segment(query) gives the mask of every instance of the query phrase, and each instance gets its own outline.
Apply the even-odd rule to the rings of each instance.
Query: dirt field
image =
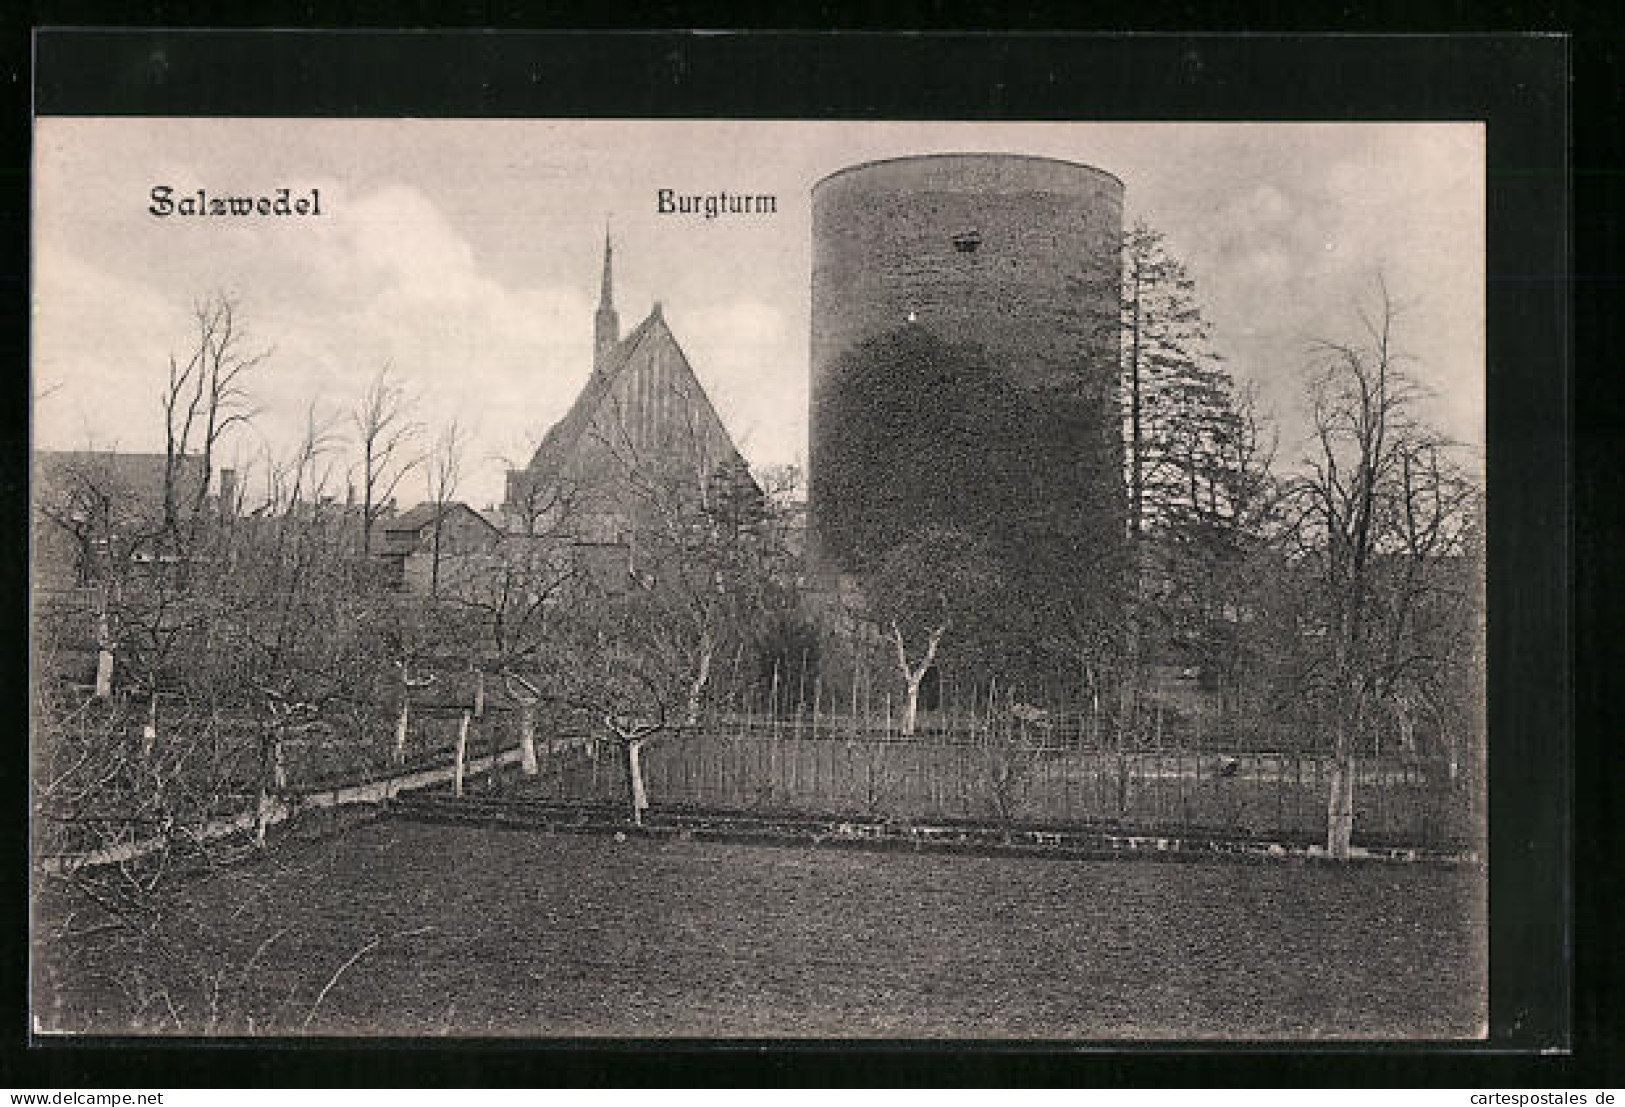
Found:
[[[1461,1036],[1477,1033],[1483,1005],[1483,877],[1477,869],[1065,861],[853,852],[528,834],[383,821],[197,885],[173,904],[162,948],[131,946],[110,929],[36,949],[36,1009],[45,1027],[76,1030],[667,1036],[1239,1037],[1246,1038]]]

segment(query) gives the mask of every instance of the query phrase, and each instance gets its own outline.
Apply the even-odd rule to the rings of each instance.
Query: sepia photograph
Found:
[[[1486,131],[1480,122],[1043,122],[719,119],[370,119],[39,116],[34,127],[30,578],[30,1019],[36,1035],[1058,1041],[1482,1042],[1489,1030],[1486,662]]]

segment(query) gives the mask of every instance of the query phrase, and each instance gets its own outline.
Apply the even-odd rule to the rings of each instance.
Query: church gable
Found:
[[[609,468],[624,469],[633,466],[709,473],[719,467],[745,464],[685,354],[657,309],[614,349],[604,364],[595,370],[565,416],[549,430],[532,459],[527,472],[541,479],[591,480]]]
[[[587,426],[587,435],[598,448],[623,465],[709,474],[719,466],[744,463],[686,356],[657,309],[628,341],[625,357],[619,359]],[[581,450],[583,458],[599,450]]]
[[[526,470],[509,473],[507,507],[510,524],[535,533],[545,528],[544,519],[568,512],[598,541],[617,541],[654,497],[700,495],[718,488],[720,479],[736,494],[744,485],[755,491],[755,482],[686,355],[667,324],[659,304],[626,338],[605,345],[609,273],[606,247],[605,287],[594,333],[600,341],[591,375],[566,414],[547,432]]]

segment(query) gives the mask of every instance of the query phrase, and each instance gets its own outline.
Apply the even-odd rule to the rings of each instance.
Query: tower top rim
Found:
[[[957,162],[969,164],[1018,163],[1033,163],[1091,174],[1114,184],[1121,190],[1127,190],[1123,180],[1109,171],[1086,163],[1044,155],[990,151],[962,151],[904,155],[865,161],[836,170],[819,179],[812,186],[813,192],[842,177],[884,167],[900,167],[930,163],[945,165]]]

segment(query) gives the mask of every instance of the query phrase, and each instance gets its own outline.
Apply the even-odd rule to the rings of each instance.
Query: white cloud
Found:
[[[311,398],[329,414],[349,410],[379,367],[389,362],[419,401],[420,419],[434,425],[455,417],[481,426],[484,436],[468,458],[467,496],[483,502],[501,495],[501,472],[489,458],[541,433],[564,412],[589,369],[591,303],[580,289],[539,285],[511,289],[483,274],[472,246],[422,192],[395,185],[342,199],[346,216],[292,239],[280,228],[254,224],[220,228],[239,261],[234,286],[253,290],[242,295],[242,317],[257,342],[274,345],[274,354],[256,375],[259,434],[273,443],[290,442]],[[184,350],[187,335],[186,301],[60,252],[41,253],[36,373],[44,386],[62,385],[41,405],[37,431],[41,444],[60,447],[116,440],[128,448],[158,448],[163,441],[158,401],[168,349]],[[212,289],[210,261],[188,266],[178,258],[163,288]],[[151,419],[131,420],[130,399],[151,397]],[[410,498],[419,492],[411,482],[402,491]]]

